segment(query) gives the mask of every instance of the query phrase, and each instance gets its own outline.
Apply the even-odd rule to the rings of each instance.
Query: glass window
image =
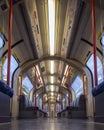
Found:
[[[104,33],[103,33],[101,38],[100,41],[101,44],[104,48]]]
[[[0,48],[2,48],[4,44],[3,37],[1,33],[0,34]]]
[[[42,99],[40,97],[39,102],[39,108],[42,109]]]
[[[11,61],[10,74],[10,88],[11,86],[12,77],[13,73],[18,66],[18,63],[14,57],[14,56],[11,55]],[[7,62],[8,64],[7,60],[8,59],[6,59],[3,66],[3,79],[6,83],[7,79]]]
[[[71,86],[73,89],[75,93],[76,97],[76,98],[80,96],[83,92],[83,84],[82,79],[78,76],[77,76]]]
[[[98,80],[98,84],[102,82],[103,80],[103,67],[101,61],[97,55],[97,66]],[[87,62],[86,65],[88,66],[91,71],[93,75],[94,78],[94,59],[93,55],[94,57],[93,53]]]
[[[26,91],[30,92],[32,90],[33,86],[33,85],[28,77],[26,76],[23,80],[22,84],[24,89],[26,89]]]

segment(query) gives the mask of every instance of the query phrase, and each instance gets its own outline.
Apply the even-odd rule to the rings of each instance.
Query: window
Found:
[[[12,77],[13,73],[18,66],[18,63],[14,57],[14,56],[11,55],[11,61],[10,74],[10,86],[11,88]],[[6,83],[7,79],[7,62],[8,64],[7,60],[8,59],[6,59],[3,66],[3,73],[2,71],[3,75],[3,79]]]
[[[103,33],[101,38],[100,41],[101,44],[104,48],[104,33]]]
[[[75,92],[76,98],[80,96],[83,92],[83,84],[82,79],[78,76],[77,76],[71,86],[74,91]]]
[[[103,80],[103,67],[101,61],[97,55],[97,66],[98,80],[98,84],[102,82]],[[93,55],[94,57],[93,53],[89,59],[86,64],[89,68],[91,71],[93,75],[94,78],[94,64],[93,59],[94,59]]]
[[[8,41],[5,35],[1,32],[0,33],[0,49],[4,46],[5,42],[7,42]]]
[[[4,44],[3,37],[3,36],[0,32],[0,50],[3,46]]]
[[[39,108],[42,109],[42,99],[40,97],[39,102]]]
[[[32,90],[33,86],[33,85],[28,77],[26,76],[23,80],[22,84],[24,89],[26,89],[27,92],[30,92]]]

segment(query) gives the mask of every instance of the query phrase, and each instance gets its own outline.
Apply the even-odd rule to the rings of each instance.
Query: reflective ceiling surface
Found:
[[[19,66],[22,71],[21,73],[25,76],[27,75],[34,85],[35,70],[37,71],[36,78],[37,93],[42,97],[44,94],[44,102],[50,102],[55,103],[61,99],[68,93],[68,88],[69,80],[70,78],[70,84],[72,84],[74,80],[77,75],[81,75],[85,66],[86,62],[93,51],[92,35],[91,24],[91,4],[90,0],[30,0],[21,0],[20,2],[13,5],[13,18],[12,53],[19,61]],[[2,0],[0,3],[0,16],[2,19],[0,22],[0,27],[3,27],[3,32],[8,40],[8,23],[7,25],[8,17],[9,7],[7,0]],[[102,25],[103,27],[104,20],[103,15],[104,11],[103,9],[104,1],[102,0],[101,1],[95,0],[96,14],[96,21],[97,31],[96,33],[97,37],[101,29],[101,16],[102,18]],[[4,57],[7,56],[8,44],[7,46],[7,42],[4,46],[2,53]],[[100,53],[102,51],[102,47],[99,43],[100,39],[98,37],[98,42],[97,47]],[[1,7],[3,3],[8,6],[3,11]],[[99,17],[99,11],[102,12]]]

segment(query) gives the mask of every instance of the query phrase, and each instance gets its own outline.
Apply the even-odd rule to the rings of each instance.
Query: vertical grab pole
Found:
[[[11,61],[10,63],[11,59],[11,50],[12,36],[12,0],[9,0],[10,9],[9,10],[9,25],[8,38],[8,62],[7,75],[7,84],[10,85],[10,69]]]
[[[82,78],[83,86],[83,90],[84,98],[86,98],[85,87],[85,74],[82,74]]]
[[[44,104],[43,99],[43,95],[44,91],[43,93],[44,89],[43,87],[42,89],[42,111],[44,108]]]
[[[92,32],[93,46],[94,60],[94,83],[96,87],[98,84],[97,70],[97,64],[96,51],[96,29],[95,16],[95,2],[96,1],[92,0]]]
[[[37,109],[36,108],[36,65],[34,68],[35,73],[34,78],[34,92],[35,102],[34,100],[35,104],[35,113]]]
[[[68,104],[69,108],[68,106],[68,112],[70,112],[70,66],[68,69],[69,73],[68,71]]]
[[[20,99],[22,96],[22,75],[18,76],[20,77]]]

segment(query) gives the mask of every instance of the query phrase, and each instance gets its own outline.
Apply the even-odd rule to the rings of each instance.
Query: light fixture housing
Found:
[[[50,50],[50,55],[54,55],[54,45],[55,31],[55,0],[48,0],[48,11],[49,25],[49,36]]]
[[[54,76],[51,76],[50,79],[52,81],[50,81],[52,85],[54,82]]]
[[[53,74],[54,74],[54,61],[52,61],[54,60],[50,61],[50,70],[51,68],[50,73]]]

